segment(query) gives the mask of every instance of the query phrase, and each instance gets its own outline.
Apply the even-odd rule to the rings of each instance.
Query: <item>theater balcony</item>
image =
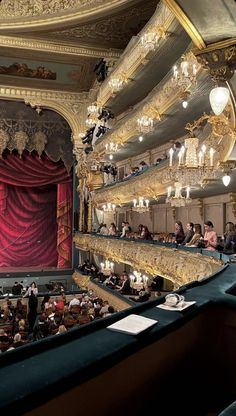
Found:
[[[75,246],[80,250],[95,253],[118,263],[124,263],[129,265],[138,270],[142,270],[151,276],[161,275],[167,279],[172,281],[175,287],[179,287],[192,281],[197,281],[215,273],[223,267],[223,263],[220,259],[220,256],[216,257],[212,257],[212,253],[206,252],[209,255],[202,255],[199,249],[176,249],[176,245],[169,245],[154,243],[142,243],[134,241],[101,236],[92,234],[77,233],[74,238]]]

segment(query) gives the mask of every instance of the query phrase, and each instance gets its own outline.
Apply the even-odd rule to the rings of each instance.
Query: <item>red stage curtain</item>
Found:
[[[72,181],[62,162],[52,163],[45,154],[42,159],[35,153],[24,152],[22,159],[16,154],[10,154],[6,152],[0,162],[0,266],[13,267],[22,266],[26,267],[33,266],[45,267],[49,266],[70,267],[71,255],[71,233]],[[61,205],[68,207],[61,216]],[[57,210],[60,214],[57,226]],[[67,231],[62,233],[63,229]]]

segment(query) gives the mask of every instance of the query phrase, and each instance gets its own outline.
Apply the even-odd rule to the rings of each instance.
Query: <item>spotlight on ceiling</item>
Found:
[[[226,188],[229,184],[231,180],[231,177],[227,174],[226,174],[222,177],[222,181],[225,187],[226,185]]]
[[[188,105],[188,101],[186,100],[185,99],[182,103],[183,108],[186,109]]]
[[[138,142],[142,142],[143,140],[143,136],[139,136],[138,140],[140,141]]]
[[[212,110],[213,111],[215,115],[220,115],[223,111],[225,108],[228,102],[230,94],[228,88],[224,87],[219,87],[217,86],[211,90],[209,97]]]

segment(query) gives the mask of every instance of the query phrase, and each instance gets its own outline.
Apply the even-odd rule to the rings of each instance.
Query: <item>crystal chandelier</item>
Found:
[[[88,115],[89,118],[88,119],[93,121],[93,124],[96,124],[97,123],[97,119],[100,113],[100,109],[101,110],[97,105],[98,104],[91,104],[91,105],[87,107]]]
[[[215,151],[213,148],[209,148],[209,152],[206,152],[206,146],[203,144],[200,150],[197,154],[197,150],[199,143],[198,138],[194,137],[190,137],[185,140],[184,146],[182,146],[178,154],[178,163],[177,167],[173,167],[173,158],[174,150],[171,148],[169,152],[170,157],[169,162],[169,166],[170,178],[174,179],[178,182],[185,186],[191,185],[190,186],[203,183],[205,179],[211,179],[215,178],[214,166],[213,162],[213,158]]]
[[[105,260],[105,262],[101,262],[100,264],[101,268],[101,272],[106,275],[108,275],[112,272],[114,272],[114,263],[108,260]]]
[[[153,126],[153,119],[145,115],[144,115],[137,119],[138,130],[142,133],[147,133],[152,132],[154,127]]]
[[[106,212],[114,212],[116,208],[116,205],[115,204],[107,203],[108,204],[104,204],[102,207],[103,211]]]
[[[149,200],[147,199],[142,198],[144,197],[139,197],[138,200],[136,199],[133,200],[133,205],[132,210],[137,212],[142,213],[149,211]]]
[[[117,143],[109,142],[111,143],[106,143],[105,146],[106,153],[116,153],[118,150],[118,145]]]
[[[112,93],[116,93],[120,91],[123,88],[125,81],[123,78],[115,77],[113,79],[112,77],[108,84],[111,89]]]
[[[142,37],[141,38],[141,44],[144,51],[149,52],[155,50],[157,46],[158,46],[161,39],[166,37],[167,32],[166,31],[161,25],[154,27],[149,27]]]
[[[147,276],[142,274],[142,273],[135,270],[134,270],[132,274],[129,275],[131,284],[131,286],[133,289],[137,289],[142,288],[142,287],[147,288],[148,282],[148,278]]]
[[[196,63],[195,58],[192,54],[186,54],[181,57],[181,62],[178,68],[176,64],[173,68],[173,73],[172,82],[178,86],[183,86],[181,87],[188,88],[191,84],[195,84],[196,82],[197,67]]]
[[[96,123],[96,121],[92,118],[88,117],[85,122],[86,126],[90,128],[94,126]]]
[[[182,207],[186,205],[187,204],[191,203],[192,199],[190,197],[190,188],[191,187],[187,186],[186,191],[186,196],[183,196],[182,193],[182,184],[178,182],[176,182],[175,185],[175,190],[174,195],[171,195],[172,189],[172,188],[170,185],[167,190],[167,194],[166,203],[170,203],[172,207]]]

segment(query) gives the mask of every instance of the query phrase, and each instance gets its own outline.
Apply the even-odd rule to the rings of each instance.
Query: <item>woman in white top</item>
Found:
[[[34,283],[33,281],[27,290],[24,296],[24,297],[29,296],[33,296],[31,295],[37,296],[38,294],[38,290],[37,286],[35,282]]]

